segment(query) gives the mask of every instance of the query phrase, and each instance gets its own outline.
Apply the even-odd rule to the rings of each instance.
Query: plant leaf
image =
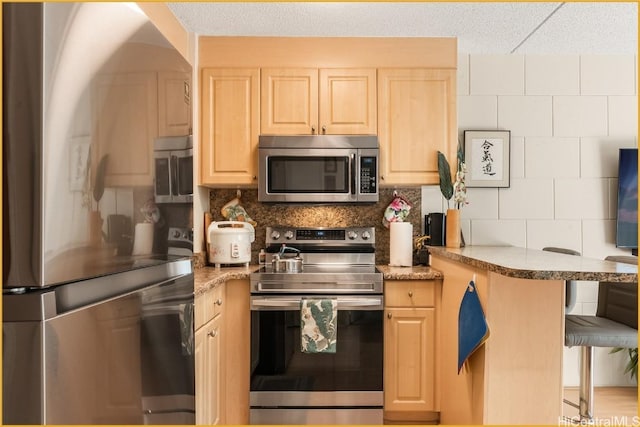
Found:
[[[101,159],[96,170],[95,180],[93,190],[93,196],[96,203],[99,203],[104,192],[104,182],[108,157],[108,155],[104,155]]]
[[[463,145],[462,145],[459,140],[457,148],[457,158],[458,164],[457,169],[460,170],[461,164],[464,163],[464,154]]]
[[[438,163],[439,183],[442,195],[447,201],[450,200],[453,195],[453,186],[451,178],[450,166],[446,158],[442,152],[438,151]]]

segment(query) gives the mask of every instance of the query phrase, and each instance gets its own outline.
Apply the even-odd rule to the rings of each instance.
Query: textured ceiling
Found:
[[[188,31],[201,35],[232,36],[309,36],[412,37],[458,37],[458,52],[493,54],[515,53],[522,54],[588,54],[593,53],[636,54],[638,44],[638,4],[603,2],[592,3],[524,2],[502,3],[390,2],[234,2],[186,2],[167,4]]]

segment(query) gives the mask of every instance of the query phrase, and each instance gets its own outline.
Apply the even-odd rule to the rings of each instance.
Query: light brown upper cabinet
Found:
[[[189,73],[179,72],[158,72],[158,126],[159,136],[179,136],[191,134],[191,78]]]
[[[94,155],[96,164],[103,156],[108,155],[104,185],[108,187],[152,185],[154,177],[153,160],[153,141],[159,136],[171,136],[188,135],[191,131],[191,107],[190,98],[185,95],[190,86],[190,73],[166,71],[157,72],[142,72],[125,72],[102,74],[95,79],[93,87],[93,113],[95,118],[95,136],[98,150]]]
[[[259,132],[259,98],[260,72],[258,68],[227,69],[217,68],[206,68],[202,70],[201,101],[201,185],[237,185],[256,184],[257,170],[257,148]]]
[[[93,113],[96,118],[94,127],[97,150],[94,161],[96,165],[103,156],[108,156],[105,178],[105,187],[134,186],[148,186],[153,184],[153,143],[158,134],[157,80],[155,72],[132,72],[130,73],[102,74],[95,79],[93,89]]]
[[[327,69],[303,68],[263,68],[261,72],[261,133],[267,135],[326,134],[377,134],[376,85],[376,69],[345,68]]]
[[[437,150],[445,153],[453,171],[456,166],[457,133],[456,98],[456,69],[421,69],[378,69],[378,109],[379,137],[381,156],[380,176],[382,185],[421,185],[438,183]]]

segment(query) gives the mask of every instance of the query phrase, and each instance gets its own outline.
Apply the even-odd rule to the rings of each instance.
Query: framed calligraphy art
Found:
[[[486,130],[464,130],[464,146],[466,171],[465,181],[466,187],[500,187],[504,188],[510,186],[510,131],[506,130],[484,131]]]

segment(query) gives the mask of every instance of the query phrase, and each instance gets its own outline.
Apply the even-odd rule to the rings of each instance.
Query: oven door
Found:
[[[251,408],[315,407],[320,408],[383,408],[383,295],[353,296],[322,296],[326,298],[337,298],[338,316],[336,353],[326,353],[310,354],[301,352],[300,335],[300,304],[303,296],[251,296]]]

